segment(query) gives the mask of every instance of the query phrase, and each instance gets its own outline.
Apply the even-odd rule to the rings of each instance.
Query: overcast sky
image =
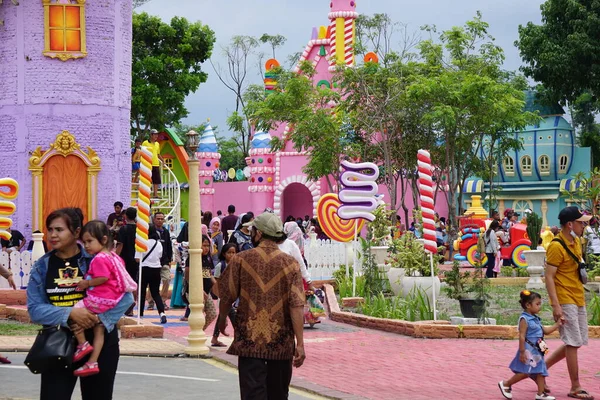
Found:
[[[224,67],[222,47],[228,44],[233,35],[249,35],[260,37],[263,33],[284,35],[287,39],[285,45],[277,50],[277,58],[283,64],[289,54],[303,50],[311,36],[312,27],[330,24],[327,17],[330,0],[175,0],[153,0],[136,11],[144,11],[168,21],[174,16],[182,16],[191,21],[200,21],[215,31],[217,40],[212,57],[213,62]],[[519,55],[513,44],[518,37],[518,26],[529,21],[539,23],[541,19],[539,7],[543,0],[453,0],[424,0],[414,1],[392,0],[357,0],[357,12],[368,15],[387,13],[393,20],[407,24],[410,31],[416,31],[424,24],[436,25],[440,31],[456,25],[461,25],[475,16],[477,9],[482,12],[484,20],[490,24],[490,33],[504,49],[506,58],[505,69],[516,70],[522,64]],[[187,97],[186,104],[190,114],[183,122],[190,125],[197,125],[210,118],[212,124],[218,126],[221,134],[227,134],[226,118],[235,107],[235,96],[218,79],[211,65],[207,62],[203,68],[208,74],[208,81],[200,86],[197,92]],[[256,67],[249,76],[248,83],[261,83],[261,78]],[[260,50],[270,55],[268,44]]]

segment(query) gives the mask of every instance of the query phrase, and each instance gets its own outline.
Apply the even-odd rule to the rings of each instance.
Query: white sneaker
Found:
[[[511,387],[508,387],[504,386],[504,382],[502,381],[501,380],[498,384],[499,387],[503,396],[507,399],[512,399]]]

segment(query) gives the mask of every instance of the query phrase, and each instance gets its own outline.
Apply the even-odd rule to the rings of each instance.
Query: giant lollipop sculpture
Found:
[[[341,161],[341,167],[342,173],[340,177],[341,189],[339,194],[329,193],[322,196],[318,202],[317,213],[320,225],[324,232],[333,240],[349,243],[357,238],[358,233],[362,228],[367,220],[372,222],[376,217],[371,213],[377,208],[378,204],[375,198],[378,188],[376,181],[379,175],[379,170],[376,164],[370,163],[353,163],[346,161]],[[356,281],[356,268],[353,268],[353,296],[355,295]],[[349,276],[349,267],[347,262],[345,275]],[[356,260],[356,254],[353,259]]]
[[[434,201],[434,195],[432,173],[432,167],[430,153],[426,150],[422,149],[418,151],[418,164],[419,184],[420,200],[423,224],[423,234],[425,250],[429,253],[430,259],[432,282],[433,308],[434,320],[436,320],[436,308],[435,285],[434,266],[433,255],[437,253],[437,245],[435,228]]]

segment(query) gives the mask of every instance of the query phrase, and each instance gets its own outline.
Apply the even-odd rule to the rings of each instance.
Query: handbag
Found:
[[[40,329],[32,346],[28,353],[24,362],[32,373],[37,374],[64,369],[70,370],[72,365],[74,350],[75,348],[74,337],[70,329],[59,326],[48,326]]]
[[[559,238],[556,238],[551,241],[555,241],[560,243],[568,254],[571,256],[578,265],[578,268],[579,278],[582,283],[582,284],[586,284],[588,282],[587,265],[574,254],[573,253],[566,245],[563,240]]]

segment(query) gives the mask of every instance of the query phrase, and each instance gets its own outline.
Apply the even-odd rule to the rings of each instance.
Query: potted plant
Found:
[[[436,296],[439,295],[440,287],[440,282],[437,276],[438,272],[439,256],[434,254],[434,274],[432,278],[429,256],[425,251],[423,244],[412,235],[406,234],[397,239],[392,240],[389,247],[388,263],[390,267],[388,274],[390,285],[394,294],[406,297],[416,285],[426,292],[431,302],[433,294],[432,288],[435,290]]]
[[[452,299],[458,300],[460,304],[461,314],[466,318],[484,318],[486,313],[488,297],[487,290],[489,282],[482,272],[480,267],[478,271],[479,274],[472,274],[468,272],[461,273],[459,261],[454,260],[452,270],[445,272],[445,283],[444,290],[447,296]]]
[[[391,232],[392,228],[391,223],[391,217],[394,211],[386,209],[386,204],[381,204],[372,212],[376,219],[369,223],[370,251],[375,256],[375,260],[378,265],[384,266],[387,255],[388,246],[387,245],[391,239]]]
[[[541,278],[544,268],[544,264],[546,252],[542,247],[538,247],[541,235],[542,225],[542,218],[534,212],[531,212],[527,217],[527,234],[531,242],[531,250],[522,252],[524,255],[527,262],[527,271],[530,277],[525,288],[532,289],[537,289],[544,288],[545,286]]]

